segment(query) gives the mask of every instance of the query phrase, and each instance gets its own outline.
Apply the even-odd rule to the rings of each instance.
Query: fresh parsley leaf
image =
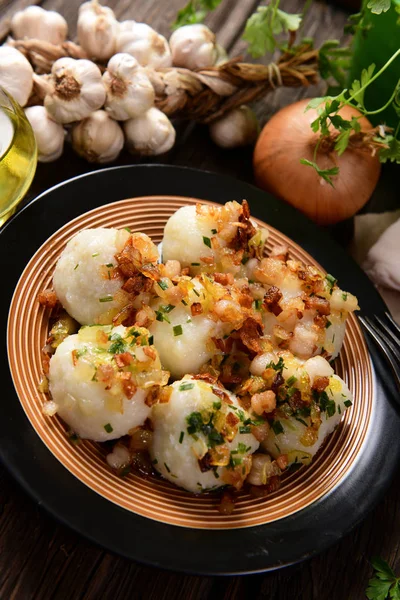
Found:
[[[371,562],[375,572],[374,577],[369,580],[369,584],[365,594],[369,600],[385,600],[389,598],[393,600],[400,600],[400,578],[397,578],[394,572],[384,560],[376,556]]]
[[[367,8],[369,8],[373,14],[380,14],[383,12],[387,12],[390,8],[391,4],[391,0],[370,0],[367,5]]]
[[[361,80],[354,80],[351,87],[350,92],[352,99],[356,101],[357,106],[364,108],[364,96],[365,88],[370,81],[375,70],[375,64],[371,64],[367,69],[363,69],[361,76]]]
[[[319,50],[319,68],[320,74],[323,79],[327,79],[332,76],[342,89],[346,87],[347,77],[351,64],[351,51],[350,47],[342,48],[337,40],[326,40]]]
[[[334,148],[340,157],[343,153],[347,148],[350,138],[351,133],[351,129],[347,129],[347,130],[342,131],[337,138],[336,141]]]
[[[328,183],[333,187],[334,187],[331,177],[336,175],[340,172],[338,167],[334,167],[330,169],[321,169],[315,162],[304,159],[300,159],[301,164],[303,164],[314,168],[319,176],[323,178]]]
[[[178,11],[176,20],[172,25],[172,29],[176,29],[185,25],[193,24],[202,22],[204,20],[208,13],[218,7],[222,0],[191,0],[179,11]]]
[[[380,162],[385,163],[388,161],[393,162],[400,164],[400,141],[392,136],[386,136],[385,140],[388,145],[388,147],[380,150],[379,155]]]
[[[276,36],[284,32],[295,31],[299,29],[301,22],[301,15],[287,13],[277,8],[277,2],[275,1],[266,6],[258,7],[248,20],[243,35],[243,39],[249,43],[248,51],[254,58],[258,58],[269,52],[273,52],[278,45]]]

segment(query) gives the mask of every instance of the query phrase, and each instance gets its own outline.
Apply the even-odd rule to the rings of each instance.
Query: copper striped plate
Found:
[[[356,461],[371,420],[373,401],[373,380],[371,363],[361,330],[355,317],[350,316],[341,353],[336,362],[336,371],[346,382],[354,395],[354,404],[345,414],[339,426],[330,437],[311,465],[285,477],[279,490],[264,499],[254,499],[244,492],[240,494],[232,515],[222,516],[216,509],[218,499],[212,494],[194,496],[162,480],[154,478],[145,480],[133,474],[121,479],[113,474],[105,462],[105,451],[99,444],[87,441],[74,445],[68,440],[65,427],[58,417],[47,417],[42,414],[43,395],[36,390],[41,377],[41,349],[45,343],[48,330],[47,314],[36,300],[38,292],[50,286],[53,272],[58,258],[69,239],[81,229],[96,227],[129,227],[134,231],[141,231],[151,236],[155,243],[161,241],[165,222],[179,207],[198,202],[193,198],[170,196],[151,196],[124,200],[99,207],[72,220],[50,237],[39,249],[27,265],[16,287],[10,308],[7,335],[9,364],[16,391],[25,413],[38,435],[62,465],[91,489],[117,505],[142,516],[165,523],[186,527],[204,529],[231,529],[249,527],[269,523],[288,516],[306,507],[331,491],[349,474]],[[268,251],[275,245],[288,244],[292,257],[323,269],[309,254],[283,234],[259,220],[253,219],[271,231],[267,246]]]

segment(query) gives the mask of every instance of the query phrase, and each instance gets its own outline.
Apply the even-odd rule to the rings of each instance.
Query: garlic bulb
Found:
[[[93,0],[80,5],[77,27],[78,39],[79,43],[89,56],[102,60],[110,58],[115,52],[116,37],[118,32],[119,24],[115,17],[114,12],[108,7],[100,5],[97,0]]]
[[[220,44],[216,44],[216,53],[217,53],[215,62],[215,66],[217,66],[227,62],[228,58],[227,52],[226,51]]]
[[[53,63],[50,80],[51,86],[51,92],[45,95],[44,105],[52,117],[59,123],[68,123],[83,119],[102,106],[105,100],[105,91],[100,70],[93,62],[83,59],[77,60],[70,58],[62,58]]]
[[[33,85],[33,70],[30,64],[23,54],[14,48],[6,46],[0,46],[0,84],[22,107],[26,104],[31,93]]]
[[[200,24],[194,24],[181,27],[174,32],[169,40],[172,56],[173,65],[190,69],[202,68],[215,65],[219,55],[216,43],[216,36],[207,26]]]
[[[34,132],[37,145],[39,162],[50,162],[55,160],[61,156],[64,145],[65,132],[62,126],[54,121],[43,106],[33,106],[25,109],[25,113],[31,125]]]
[[[210,136],[217,145],[223,148],[234,148],[251,144],[255,142],[258,136],[259,130],[259,125],[255,114],[247,105],[243,105],[226,113],[220,118],[212,122],[209,127]]]
[[[124,129],[128,150],[134,154],[149,155],[158,155],[166,152],[174,145],[176,133],[174,128],[166,115],[156,108],[150,108],[145,114],[139,117],[129,120],[124,123]]]
[[[90,162],[103,163],[110,162],[116,159],[122,149],[124,142],[124,137],[121,127],[103,110],[98,110],[72,127],[72,145],[75,151],[81,156]]]
[[[103,81],[106,91],[106,97],[105,108],[109,113],[112,118],[123,121],[141,115],[154,105],[155,94],[154,89],[144,70],[138,63],[134,57],[126,53],[118,53],[112,57],[107,66],[107,70],[103,75]]]
[[[12,34],[15,39],[37,39],[57,45],[61,44],[67,39],[68,28],[66,20],[58,13],[54,11],[48,11],[38,6],[30,6],[25,9],[17,12],[13,17],[11,21],[11,28]]]
[[[116,48],[116,52],[125,52],[134,56],[141,66],[150,66],[154,68],[171,66],[172,62],[170,49],[166,39],[149,26],[143,23],[138,23],[132,20],[121,22],[117,37]]]

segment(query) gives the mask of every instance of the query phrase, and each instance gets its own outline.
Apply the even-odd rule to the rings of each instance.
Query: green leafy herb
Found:
[[[316,162],[305,159],[300,159],[300,163],[314,168],[318,175],[324,179],[328,183],[333,187],[333,183],[331,177],[336,175],[340,172],[338,167],[333,167],[329,169],[320,169]]]
[[[154,339],[153,335],[149,336],[148,340],[148,344],[151,345],[153,345]]]
[[[99,256],[99,252],[96,252],[92,254],[92,257],[96,257]]]
[[[121,339],[117,339],[119,340],[114,341],[112,345],[109,347],[108,352],[112,354],[120,354],[124,352],[125,350],[125,345],[123,340]]]
[[[182,431],[180,433],[179,442],[181,445],[184,437],[184,431]]]
[[[77,263],[74,268],[75,271],[79,266],[79,263]]]
[[[107,262],[106,267],[111,268],[113,268],[114,264],[113,266],[113,263],[108,263]]]
[[[256,299],[254,302],[255,311],[256,310],[261,310],[262,306],[262,300],[260,299]]]
[[[244,434],[251,433],[251,427],[248,425],[244,425],[239,427],[239,433]]]
[[[319,394],[319,400],[318,400],[320,408],[322,412],[326,412],[327,418],[331,417],[335,414],[336,410],[336,405],[334,401],[330,399],[325,391],[324,391]]]
[[[342,297],[343,301],[347,301],[348,293],[344,292],[343,294],[342,292]]]
[[[200,23],[204,20],[208,13],[218,7],[222,0],[190,0],[178,13],[175,21],[172,25],[173,30],[186,25]]]
[[[196,263],[191,263],[191,266],[200,266],[200,263],[194,262]]]
[[[217,402],[213,402],[213,408],[216,410],[220,410],[222,405],[221,401],[215,401]]]
[[[99,298],[99,302],[103,303],[108,302],[114,301],[113,300],[113,296],[110,295],[105,297]]]
[[[203,236],[203,242],[207,247],[211,248],[211,239],[209,237]]]
[[[380,150],[379,157],[381,162],[385,163],[388,161],[398,163],[400,163],[400,140],[390,135],[385,136],[385,140],[388,146],[388,147]]]
[[[173,330],[174,336],[179,336],[183,334],[182,325],[177,325],[173,327]]]
[[[382,558],[376,557],[371,561],[374,569],[375,570],[374,577],[369,580],[369,584],[366,590],[366,595],[369,600],[384,600],[389,599],[396,600],[400,600],[400,578],[397,578],[394,572]]]
[[[319,50],[319,66],[320,74],[323,79],[327,79],[332,76],[341,88],[346,88],[347,76],[351,63],[351,48],[349,47],[342,48],[337,40],[326,40]]]
[[[186,391],[194,388],[194,383],[188,382],[183,382],[179,387],[179,391]]]
[[[163,290],[167,290],[168,289],[168,285],[165,281],[162,280],[158,281],[158,283],[159,287]]]
[[[266,6],[258,7],[248,20],[244,32],[243,39],[249,43],[248,51],[254,58],[258,58],[269,52],[273,52],[278,45],[276,36],[280,34],[298,30],[301,23],[301,15],[297,14],[289,14],[279,9],[279,0],[273,0]]]
[[[131,229],[128,227],[123,228],[129,233],[131,233]]]
[[[326,329],[327,329],[333,324],[328,320],[327,320],[326,325]]]
[[[108,424],[104,425],[104,428],[107,433],[111,433],[113,432],[113,428],[110,423],[106,423]]]
[[[249,261],[250,257],[249,255],[244,255],[241,261],[241,264],[244,265]]]
[[[380,14],[383,12],[387,12],[390,8],[391,4],[391,0],[370,0],[367,5],[367,8],[369,8],[373,14]]]
[[[302,419],[298,417],[295,417],[296,420],[301,423],[305,426],[308,427],[308,424]]]
[[[172,311],[175,307],[174,305],[168,304],[169,305],[164,305],[160,306],[160,311],[161,309],[164,313],[168,313]]]
[[[164,462],[164,465],[168,473],[171,473],[171,471],[168,465]]]
[[[330,295],[332,295],[333,289],[336,283],[337,283],[337,279],[332,276],[333,275],[327,274],[325,278],[327,282],[330,293]]]
[[[165,321],[170,324],[170,320],[169,319],[161,308],[160,306],[160,309],[155,312],[157,321],[161,322]]]
[[[280,357],[277,363],[272,362],[272,361],[266,365],[266,369],[271,368],[278,372],[278,371],[282,371],[285,366],[284,362],[282,357]]]
[[[187,302],[184,300],[181,301],[184,306],[187,306]]]
[[[278,435],[284,432],[284,429],[280,421],[276,420],[272,422],[271,426],[275,434]]]
[[[212,229],[211,231],[213,235],[217,234],[217,229]]]
[[[297,378],[293,375],[287,379],[286,383],[288,386],[292,386],[297,380]]]
[[[343,403],[346,407],[350,407],[352,405],[352,401],[351,400],[347,400]]]

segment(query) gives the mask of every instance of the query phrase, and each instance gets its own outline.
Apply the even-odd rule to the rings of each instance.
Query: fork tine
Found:
[[[392,342],[385,334],[370,318],[366,317],[365,318],[366,322],[368,323],[370,327],[374,330],[375,334],[379,336],[393,354],[395,360],[400,360],[397,358],[398,352],[399,354],[398,348],[395,347]],[[379,318],[375,316],[375,317],[379,322]]]
[[[396,329],[400,336],[400,327],[394,320],[390,313],[386,311],[385,314],[387,318],[395,329]]]
[[[390,351],[383,340],[381,339],[380,335],[376,332],[376,328],[371,326],[363,317],[359,316],[359,320],[375,342],[380,348],[384,354],[390,366],[396,382],[399,392],[400,390],[400,377],[399,370],[396,364]],[[399,403],[400,399],[396,396],[397,403]]]
[[[395,344],[400,345],[400,341],[393,332],[384,322],[381,318],[376,315],[375,314],[375,318],[387,334],[392,338],[395,343]]]

